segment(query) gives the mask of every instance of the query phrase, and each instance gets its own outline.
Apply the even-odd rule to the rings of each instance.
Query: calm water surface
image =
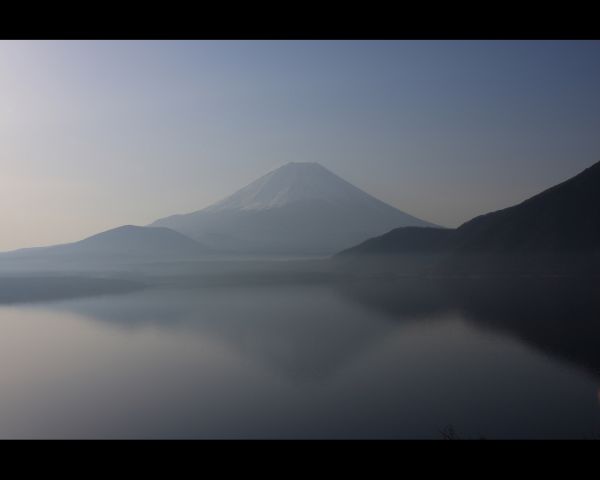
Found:
[[[207,286],[163,286],[125,293],[0,306],[0,436],[4,438],[110,437],[157,438],[167,437],[226,438],[440,438],[451,428],[462,438],[543,437],[599,438],[600,434],[600,324],[597,289],[587,283],[483,285],[480,281],[465,286],[455,282],[388,280]]]

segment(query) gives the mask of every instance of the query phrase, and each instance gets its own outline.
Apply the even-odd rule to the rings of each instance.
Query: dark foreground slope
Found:
[[[470,252],[474,251],[495,252],[596,252],[600,249],[600,161],[576,176],[541,193],[515,206],[477,217],[467,222],[458,228],[452,246],[456,250]]]
[[[600,161],[572,178],[541,193],[515,206],[474,218],[456,229],[399,228],[339,253],[335,259],[370,265],[375,268],[435,271],[442,273],[496,273],[500,272],[539,273],[600,273]]]
[[[401,227],[393,230],[383,235],[369,239],[358,245],[344,251],[339,254],[345,256],[367,254],[379,254],[383,255],[396,254],[431,253],[436,253],[445,252],[447,249],[455,230],[451,229],[438,228],[412,227]]]

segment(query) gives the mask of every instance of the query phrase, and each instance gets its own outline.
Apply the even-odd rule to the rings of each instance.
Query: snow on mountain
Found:
[[[183,215],[176,215],[157,220],[151,226],[164,226],[189,236],[217,250],[250,254],[329,254],[400,226],[435,226],[399,210],[377,199],[344,180],[317,163],[289,163],[266,174],[235,193],[199,211]]]
[[[285,165],[265,175],[228,197],[208,207],[204,211],[215,211],[232,209],[247,210],[255,210],[284,207],[285,205],[308,200],[322,200],[332,203],[346,204],[347,205],[358,202],[370,202],[383,203],[342,179],[317,163],[296,163],[292,162]]]

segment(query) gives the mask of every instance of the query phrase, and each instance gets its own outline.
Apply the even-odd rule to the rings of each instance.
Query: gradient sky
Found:
[[[573,175],[600,159],[600,42],[560,41],[286,41],[98,41],[0,41],[0,219],[2,226],[0,250],[72,241],[123,224],[146,224],[162,216],[197,210],[227,195],[275,167],[291,161],[316,161],[377,197],[409,213],[452,228],[481,213],[509,206]]]

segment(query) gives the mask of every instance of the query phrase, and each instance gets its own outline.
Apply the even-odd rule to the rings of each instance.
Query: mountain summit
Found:
[[[289,163],[268,173],[231,195],[203,209],[189,214],[172,216],[157,220],[151,225],[167,227],[191,237],[212,248],[231,252],[253,254],[329,254],[396,227],[405,226],[435,226],[399,210],[375,198],[339,177],[318,163]]]
[[[206,208],[205,211],[214,211],[234,209],[245,210],[257,210],[273,208],[280,208],[298,202],[321,200],[330,203],[344,204],[368,202],[386,205],[385,204],[352,185],[317,163],[303,163],[291,162],[272,171],[231,195],[220,201]]]

